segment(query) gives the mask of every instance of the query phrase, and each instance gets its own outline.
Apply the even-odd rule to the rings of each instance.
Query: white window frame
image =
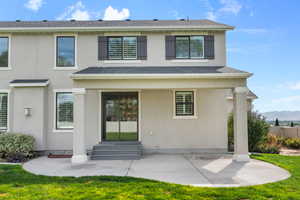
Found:
[[[54,102],[53,105],[54,105],[53,108],[53,119],[54,117],[53,126],[53,132],[56,133],[73,133],[73,129],[57,129],[56,124],[57,106],[57,93],[72,93],[72,89],[57,89],[53,90],[53,98],[54,96],[53,101]]]
[[[209,59],[205,59],[205,44],[204,35],[175,35],[175,60],[179,61],[180,63],[180,60],[185,62],[189,61],[187,62],[199,62],[197,61],[207,62],[208,60]],[[188,37],[189,39],[189,57],[187,58],[177,58],[176,55],[177,54],[176,51],[176,38],[178,37]],[[203,44],[203,48],[202,52],[203,56],[201,57],[191,57],[191,38],[194,37],[202,37]]]
[[[127,36],[107,36],[108,38],[107,50],[108,54],[108,60],[105,61],[108,61],[118,63],[119,62],[126,62],[130,63],[130,62],[134,63],[138,63],[142,61],[140,60],[138,60],[138,36],[134,35],[133,36],[129,35],[125,35]],[[121,38],[122,42],[122,58],[120,59],[109,59],[109,38]],[[129,37],[135,37],[136,39],[136,57],[133,59],[124,59],[124,38],[128,38]],[[106,62],[108,63],[110,62]]]
[[[78,68],[77,55],[78,43],[77,45],[78,41],[78,35],[76,34],[58,34],[54,35],[54,70],[65,70],[63,71],[72,70],[77,70]],[[57,38],[60,37],[71,37],[69,36],[74,37],[75,41],[75,61],[74,66],[67,66],[61,67],[57,66]]]
[[[197,112],[197,90],[195,89],[174,89],[173,92],[173,119],[198,119]],[[188,92],[189,91],[193,92],[194,100],[193,98],[194,102],[194,115],[182,116],[177,116],[176,113],[176,92],[181,92],[179,91],[184,91]]]
[[[0,89],[0,93],[7,93],[8,97],[7,102],[8,100],[7,105],[7,126],[6,130],[2,129],[0,129],[1,131],[8,132],[10,131],[10,90],[6,89]]]
[[[8,66],[6,67],[0,67],[0,71],[3,71],[12,70],[11,63],[11,48],[12,50],[11,45],[11,34],[0,34],[0,37],[8,37]]]

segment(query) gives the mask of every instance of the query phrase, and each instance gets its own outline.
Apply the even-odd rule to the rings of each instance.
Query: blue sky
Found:
[[[151,19],[155,18],[162,19],[176,19],[189,17],[191,19],[201,19],[208,18],[231,25],[236,26],[236,30],[228,32],[227,43],[228,52],[227,56],[228,60],[228,66],[248,71],[255,74],[249,81],[248,86],[260,97],[255,103],[255,108],[261,112],[276,110],[300,110],[300,66],[299,62],[300,52],[300,19],[299,14],[300,0],[294,0],[181,0],[87,0],[9,0],[2,3],[0,9],[0,20],[40,20],[44,19],[53,20],[69,19],[73,18],[80,19],[97,19],[101,18],[108,19]]]

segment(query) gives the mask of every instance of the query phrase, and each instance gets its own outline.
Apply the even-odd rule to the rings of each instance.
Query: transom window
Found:
[[[137,37],[109,37],[108,40],[108,59],[113,60],[136,60],[137,58]]]
[[[194,116],[194,92],[192,91],[176,91],[175,94],[175,106],[176,116]]]
[[[75,36],[57,36],[56,41],[56,66],[59,67],[74,67],[75,65]]]
[[[8,67],[8,62],[9,54],[8,56],[9,52],[8,50],[9,48],[9,38],[7,37],[0,37],[0,68],[3,67]]]
[[[57,92],[56,95],[56,128],[57,130],[62,129],[73,129],[73,94],[70,92]]]
[[[195,59],[204,58],[204,37],[202,36],[176,36],[175,42],[176,48],[176,58],[179,59]]]
[[[3,131],[7,130],[8,126],[8,93],[0,93],[0,132]]]

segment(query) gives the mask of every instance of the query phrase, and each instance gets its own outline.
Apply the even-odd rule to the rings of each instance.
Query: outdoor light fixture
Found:
[[[31,116],[31,108],[24,108],[24,115],[27,117]]]

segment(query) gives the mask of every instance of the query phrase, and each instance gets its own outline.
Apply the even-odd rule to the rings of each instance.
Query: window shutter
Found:
[[[0,130],[5,130],[7,129],[8,113],[8,94],[6,93],[1,93],[0,96]]]
[[[165,39],[165,46],[166,59],[168,60],[175,59],[176,54],[175,47],[175,36],[166,36]]]
[[[107,50],[108,48],[107,49],[108,42],[108,38],[105,36],[101,36],[99,37],[98,38],[98,60],[107,60],[108,56]]]
[[[204,37],[204,55],[205,59],[213,59],[215,58],[214,47],[214,36],[212,35],[207,35],[205,36]]]
[[[138,36],[137,39],[137,59],[140,60],[147,60],[147,37],[145,36]]]

